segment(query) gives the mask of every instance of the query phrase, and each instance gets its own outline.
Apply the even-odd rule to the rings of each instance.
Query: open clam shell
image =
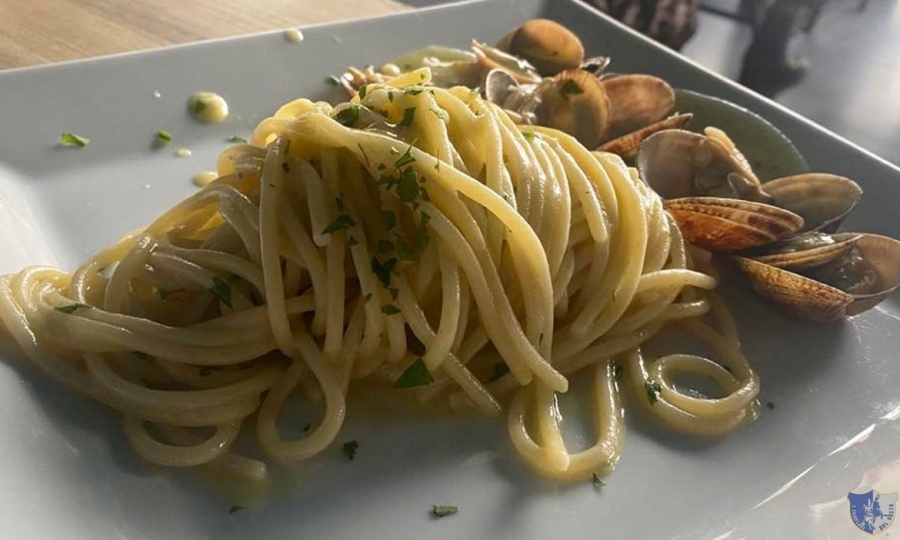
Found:
[[[853,296],[845,292],[807,277],[754,260],[742,257],[732,257],[733,262],[750,281],[754,290],[776,304],[786,312],[798,318],[814,322],[832,322],[845,316],[847,308],[853,301]]]
[[[636,156],[640,147],[644,140],[656,133],[666,130],[673,130],[682,129],[692,118],[692,114],[675,114],[665,119],[607,142],[597,148],[598,151],[614,153],[620,156],[628,163],[632,163]]]
[[[755,260],[779,268],[796,271],[823,265],[847,254],[855,246],[862,235],[855,233],[843,233],[831,235],[821,235],[817,233],[807,233],[787,240],[778,244],[764,247],[765,254],[751,257]],[[823,236],[826,240],[822,241]]]
[[[745,257],[731,257],[736,265],[749,279],[754,289],[794,316],[816,322],[829,322],[861,313],[877,305],[900,287],[900,241],[884,236],[872,234],[861,234],[856,236],[853,248],[841,257],[814,269],[803,269],[804,275]],[[852,292],[843,291],[839,282],[852,282]],[[821,280],[828,275],[839,278],[829,284]],[[858,273],[856,278],[847,274]]]
[[[695,116],[690,126],[701,129],[707,126],[715,126],[727,133],[746,157],[758,178],[763,182],[776,178],[808,172],[809,168],[801,154],[788,138],[772,124],[752,111],[722,99],[683,89],[677,89],[674,110],[683,113],[691,113]]]
[[[832,232],[837,229],[846,216],[852,211],[861,199],[863,191],[857,183],[845,177],[822,173],[808,173],[776,179],[765,183],[763,187],[774,199],[774,204],[791,211],[803,217],[805,221],[804,231],[813,231]]]
[[[635,74],[637,75],[623,75],[605,78],[602,82],[610,103],[612,111],[612,118],[607,136],[612,139],[662,120],[671,111],[675,101],[675,94],[673,88],[665,81],[655,76]]]
[[[603,86],[598,79],[584,70],[565,70],[552,78],[543,80],[536,89],[540,102],[535,111],[536,123],[563,131],[572,135],[587,148],[596,148],[609,126],[611,114],[610,104]]]
[[[709,197],[692,197],[669,200],[665,202],[665,207],[676,221],[686,240],[692,244],[712,252],[739,252],[772,243],[795,234],[803,225],[802,218],[786,210],[762,203],[732,199]]]

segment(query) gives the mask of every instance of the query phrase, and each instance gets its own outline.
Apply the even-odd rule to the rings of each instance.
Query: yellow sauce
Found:
[[[209,184],[218,178],[217,172],[213,171],[204,171],[198,173],[193,176],[192,181],[196,186],[202,188]]]
[[[188,101],[188,107],[193,116],[199,120],[208,123],[218,123],[224,121],[228,116],[228,105],[225,99],[221,96],[212,92],[198,92],[191,95]]]
[[[286,40],[292,43],[299,43],[303,41],[304,37],[301,31],[297,29],[288,29],[284,31],[284,36]]]
[[[181,158],[186,158],[191,156],[192,154],[191,150],[184,148],[180,148],[175,152],[175,156]]]

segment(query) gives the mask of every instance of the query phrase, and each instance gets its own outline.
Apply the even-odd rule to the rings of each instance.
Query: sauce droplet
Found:
[[[221,96],[212,92],[196,92],[189,97],[188,104],[189,110],[194,117],[203,122],[210,123],[218,123],[224,121],[228,116],[228,105],[225,99]]]
[[[204,171],[198,173],[193,176],[192,181],[196,186],[201,188],[206,186],[218,178],[218,173],[214,171]]]
[[[299,43],[303,41],[304,37],[303,33],[298,29],[288,29],[284,31],[284,36],[286,40],[292,43]]]
[[[192,154],[191,150],[184,148],[180,148],[174,152],[176,157],[183,158],[190,157]]]

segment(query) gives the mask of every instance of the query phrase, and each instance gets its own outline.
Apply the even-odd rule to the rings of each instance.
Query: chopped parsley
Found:
[[[236,506],[232,506],[229,510],[229,514],[233,514],[243,510],[244,508],[245,507],[234,505]]]
[[[342,444],[342,450],[343,454],[350,460],[354,460],[359,446],[358,442],[354,440]]]
[[[383,263],[376,258],[373,257],[371,261],[371,269],[375,275],[385,288],[390,286],[392,272],[398,261],[396,258],[391,258]]]
[[[156,136],[156,140],[158,144],[163,145],[169,145],[172,141],[172,136],[170,132],[162,129],[157,132]]]
[[[354,104],[337,113],[335,120],[339,123],[345,126],[350,127],[354,126],[359,121],[359,105]]]
[[[525,139],[529,140],[533,140],[535,136],[534,132],[530,130],[522,130],[521,133]]]
[[[61,136],[61,144],[64,146],[73,147],[77,147],[81,148],[87,146],[91,140],[86,137],[81,136],[76,134],[67,132],[63,132]]]
[[[231,135],[227,140],[227,142],[232,143],[236,143],[243,144],[248,143],[246,139],[240,136],[236,135]]]
[[[429,108],[429,111],[439,118],[441,120],[446,120],[446,114],[442,110],[431,108]]]
[[[571,79],[567,79],[560,88],[560,93],[564,99],[568,100],[569,96],[583,94],[583,90],[573,81]]]
[[[405,239],[401,236],[397,235],[396,241],[397,241],[396,251],[398,259],[404,261],[411,261],[415,259],[415,252],[409,245]]]
[[[458,513],[458,507],[454,506],[434,505],[432,507],[432,515],[439,518],[451,515]]]
[[[415,96],[421,94],[424,90],[424,88],[418,87],[409,87],[403,90],[406,95],[410,95]]]
[[[407,149],[394,164],[395,169],[399,169],[416,161],[416,160],[411,154],[411,150],[416,141],[414,140]],[[399,150],[397,153],[399,154]]]
[[[290,173],[291,169],[289,164],[286,162],[282,162],[281,165],[282,170],[286,173]]]
[[[192,107],[192,111],[194,115],[198,115],[207,108],[206,102],[202,99],[197,98],[193,102]]]
[[[388,289],[388,290],[391,295],[392,299],[396,300],[397,298],[399,293],[399,289],[393,287]]]
[[[381,210],[381,217],[385,224],[388,230],[393,229],[396,225],[397,219],[395,211],[385,210]]]
[[[767,401],[766,403],[766,407],[770,410],[774,410],[775,408],[775,403],[771,401]]]
[[[362,85],[358,90],[357,92],[360,99],[361,99],[365,98],[367,91],[367,86],[369,85]]]
[[[402,172],[400,180],[397,186],[397,194],[401,201],[405,203],[412,203],[419,197],[419,189],[416,172],[409,168],[407,168]]]
[[[386,240],[380,240],[377,245],[377,249],[379,253],[388,253],[394,251],[394,245],[390,241]]]
[[[304,433],[305,432],[309,432],[309,431],[311,428],[311,423],[307,423],[303,428]]]
[[[71,314],[80,309],[92,309],[93,306],[86,304],[77,302],[72,304],[64,306],[59,306],[55,307],[56,310],[66,314]]]
[[[600,488],[605,486],[606,485],[596,473],[592,473],[591,476],[592,482],[595,487]]]
[[[224,304],[230,308],[232,307],[231,298],[231,289],[228,283],[224,280],[217,276],[212,277],[213,285],[211,288],[207,289],[210,294],[219,300]]]
[[[331,234],[355,226],[356,222],[347,214],[339,214],[322,232],[322,234]]]
[[[497,362],[493,368],[493,372],[491,376],[488,380],[488,382],[493,382],[501,378],[510,372],[509,368],[507,364],[503,362]]]
[[[432,375],[429,371],[422,358],[419,358],[404,371],[394,384],[394,388],[403,389],[426,385],[433,383],[434,379]]]
[[[416,230],[413,234],[413,243],[416,249],[420,252],[427,248],[429,242],[429,238],[427,226],[430,219],[430,215],[422,211],[421,216],[421,220]]]
[[[660,399],[660,395],[662,390],[661,386],[657,383],[649,381],[645,381],[644,385],[646,393],[651,406],[655,404]]]
[[[397,126],[404,126],[404,127],[412,125],[415,115],[416,107],[410,107],[404,109],[403,117]]]

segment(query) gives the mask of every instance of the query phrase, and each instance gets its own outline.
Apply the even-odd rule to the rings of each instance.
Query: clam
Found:
[[[596,149],[599,151],[614,153],[623,158],[627,163],[631,163],[634,159],[643,141],[652,135],[661,131],[683,129],[692,118],[692,114],[674,114],[668,118],[604,143]]]
[[[498,42],[497,48],[512,55],[522,58],[535,67],[539,73],[545,76],[551,76],[565,70],[578,68],[582,63],[584,55],[584,49],[578,37],[565,27],[553,21],[546,19],[531,19],[505,36]]]
[[[673,108],[675,100],[675,93],[671,86],[660,78],[648,75],[620,75],[615,77],[603,78],[602,83],[612,108],[612,117],[608,135],[612,139],[662,120]]]
[[[610,104],[603,86],[597,78],[584,71],[575,69],[561,72],[553,78],[545,80],[535,89],[540,102],[535,109],[535,117],[538,124],[561,130],[573,136],[586,147],[595,148],[601,141],[608,127],[611,115]]]
[[[875,234],[856,235],[851,246],[838,255],[825,257],[825,262],[808,266],[794,267],[792,271],[746,257],[733,257],[734,262],[749,279],[754,289],[789,313],[800,318],[816,322],[829,322],[861,313],[875,306],[900,287],[900,241]]]
[[[471,48],[477,59],[477,62],[483,66],[485,72],[495,69],[501,69],[508,72],[518,83],[538,83],[543,79],[537,72],[534,66],[525,60],[507,53],[501,50],[473,40]]]
[[[836,230],[843,220],[859,202],[863,192],[857,183],[847,178],[831,174],[810,173],[777,179],[766,183],[763,188],[774,198],[774,205],[793,211],[805,219],[804,231],[815,231],[832,232]]]
[[[846,254],[855,247],[862,235],[855,233],[828,234],[817,232],[809,232],[775,244],[764,246],[761,250],[762,254],[753,256],[752,254],[746,255],[757,261],[779,268],[796,271],[823,265]]]
[[[666,201],[666,207],[690,243],[714,252],[737,252],[765,245],[795,235],[804,225],[802,217],[790,211],[766,203],[772,199],[764,190],[744,158],[730,139],[721,130],[708,130],[706,136],[679,130],[661,131],[647,138],[641,146],[635,161],[642,179]]]

